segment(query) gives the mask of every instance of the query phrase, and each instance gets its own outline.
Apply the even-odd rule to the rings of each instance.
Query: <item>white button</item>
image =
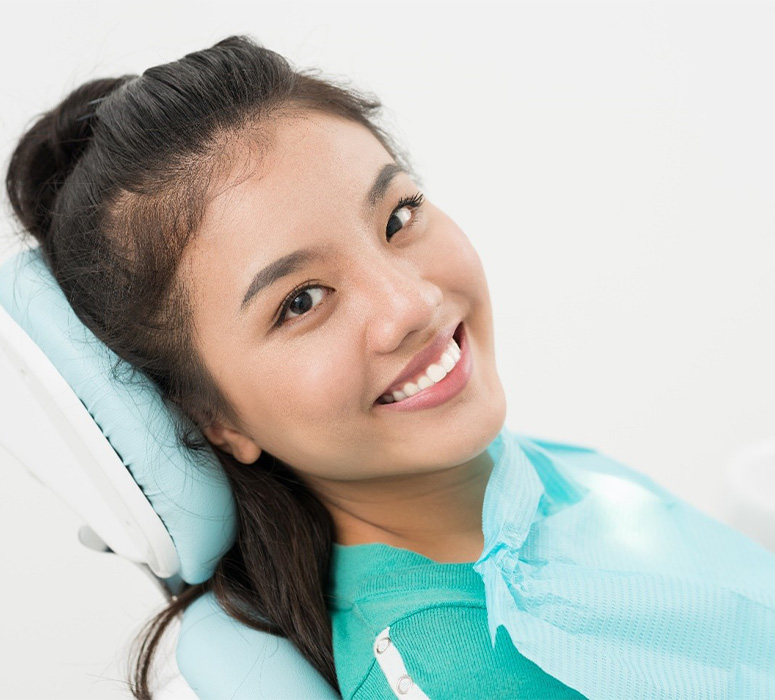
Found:
[[[399,694],[404,694],[408,693],[411,688],[413,684],[412,679],[407,675],[403,675],[399,680],[397,685]]]
[[[382,653],[389,647],[390,643],[390,637],[385,637],[378,641],[376,649],[377,653]]]

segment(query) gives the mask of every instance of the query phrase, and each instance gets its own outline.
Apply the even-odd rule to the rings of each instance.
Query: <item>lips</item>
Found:
[[[438,333],[431,342],[410,361],[388,387],[381,392],[380,396],[400,389],[405,383],[438,359],[451,340],[460,330],[462,322],[449,326]]]

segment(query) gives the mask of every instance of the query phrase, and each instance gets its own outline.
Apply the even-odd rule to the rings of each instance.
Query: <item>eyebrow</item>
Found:
[[[243,299],[241,306],[242,312],[254,296],[265,288],[270,286],[280,279],[291,274],[306,265],[311,261],[321,257],[320,253],[312,249],[301,249],[282,257],[265,267],[255,275]]]
[[[243,311],[249,303],[259,292],[273,284],[280,279],[297,271],[314,260],[320,259],[322,256],[319,250],[311,248],[306,248],[295,251],[276,260],[262,269],[256,274],[246,292],[242,301],[240,310]],[[381,168],[366,196],[365,202],[369,209],[373,210],[386,193],[392,181],[397,174],[407,172],[403,167],[392,161]]]
[[[406,173],[406,170],[399,164],[392,162],[383,166],[378,174],[367,195],[366,201],[369,206],[372,210],[384,196],[394,177],[400,173]]]

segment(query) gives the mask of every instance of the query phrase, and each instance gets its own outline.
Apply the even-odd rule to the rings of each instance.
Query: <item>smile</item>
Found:
[[[433,407],[449,400],[461,392],[468,382],[472,372],[472,358],[462,322],[456,330],[451,340],[438,359],[398,389],[382,395],[374,404],[382,410],[410,410]]]
[[[400,389],[381,396],[377,401],[381,404],[399,402],[420,392],[438,383],[454,368],[461,356],[460,348],[453,337],[437,361],[431,364],[412,379],[404,384]]]

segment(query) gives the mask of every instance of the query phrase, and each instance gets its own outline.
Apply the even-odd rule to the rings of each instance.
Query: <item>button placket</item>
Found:
[[[416,684],[408,673],[400,653],[390,635],[390,628],[386,627],[376,638],[373,645],[374,655],[391,689],[395,695],[403,700],[429,700],[423,691]]]

